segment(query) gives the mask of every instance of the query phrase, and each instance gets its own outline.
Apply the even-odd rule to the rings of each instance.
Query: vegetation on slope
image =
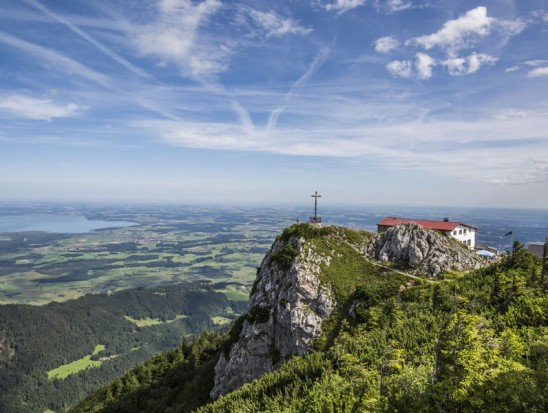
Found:
[[[111,295],[103,294],[89,295],[63,303],[53,303],[40,307],[25,305],[0,305],[0,412],[33,412],[47,410],[62,411],[80,401],[87,395],[115,379],[126,371],[162,351],[176,347],[181,342],[181,337],[200,333],[205,329],[215,329],[218,322],[213,316],[235,319],[236,314],[245,310],[244,306],[228,301],[225,296],[199,284],[184,283],[174,286],[119,291]]]
[[[386,274],[385,282],[364,277],[339,310],[335,328],[327,329],[316,350],[304,357],[291,359],[282,368],[212,402],[207,397],[212,385],[212,369],[219,355],[237,335],[242,319],[233,327],[231,334],[221,337],[206,333],[192,343],[184,343],[179,350],[154,359],[87,399],[75,412],[171,411],[228,412],[267,412],[446,411],[540,412],[548,410],[548,281],[541,271],[541,262],[517,243],[513,256],[506,256],[498,264],[463,275],[449,275],[442,281],[426,283],[410,279],[403,285]],[[349,279],[342,264],[337,271],[342,279]],[[368,267],[358,270],[351,264],[352,272],[357,276]]]

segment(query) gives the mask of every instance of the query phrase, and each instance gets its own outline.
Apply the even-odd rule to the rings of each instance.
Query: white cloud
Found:
[[[393,36],[386,36],[378,39],[374,42],[374,46],[376,51],[384,54],[389,53],[393,50],[397,48],[399,45],[399,41]]]
[[[335,2],[324,4],[323,7],[329,11],[336,11],[338,15],[358,7],[366,5],[368,2],[380,13],[393,13],[416,7],[414,3],[410,1],[400,0],[336,0]]]
[[[524,64],[529,66],[536,67],[540,66],[548,62],[547,60],[529,60],[531,61],[526,61]]]
[[[495,27],[504,35],[508,37],[514,36],[522,32],[526,28],[528,23],[521,19],[511,20],[507,20],[495,19]]]
[[[386,66],[389,71],[392,75],[400,77],[407,78],[411,77],[413,73],[412,62],[407,60],[401,61],[396,60],[387,64]]]
[[[363,5],[366,3],[366,0],[336,0],[336,3],[330,3],[323,6],[328,11],[337,11],[338,14],[340,14]]]
[[[505,68],[505,73],[508,73],[512,72],[517,71],[521,68],[518,66],[514,66],[510,67],[506,69]]]
[[[544,76],[548,76],[548,67],[539,67],[532,70],[528,73],[528,77],[530,78],[534,78]]]
[[[475,38],[487,36],[491,31],[495,19],[487,16],[487,8],[482,6],[471,10],[454,20],[447,21],[439,31],[428,35],[417,37],[408,42],[421,46],[428,50],[437,46],[455,51],[465,47],[472,43]]]
[[[455,19],[446,21],[438,31],[430,34],[412,38],[405,42],[405,46],[414,46],[428,50],[436,49],[429,54],[433,57],[418,53],[416,63],[418,78],[426,79],[432,77],[432,66],[439,62],[446,67],[450,75],[467,75],[478,72],[482,66],[494,64],[498,59],[490,54],[474,52],[464,57],[459,56],[461,51],[470,47],[490,36],[496,40],[491,45],[496,44],[499,49],[505,45],[509,38],[516,35],[525,29],[528,23],[520,19],[512,20],[503,20],[488,16],[487,8],[482,5],[466,12]],[[519,66],[507,69],[506,72],[517,70]],[[395,65],[392,69],[399,69]]]
[[[405,10],[413,7],[413,3],[408,1],[398,0],[386,0],[384,7],[390,12],[395,12]]]
[[[415,63],[418,75],[419,78],[424,79],[428,79],[432,77],[432,68],[435,64],[435,61],[429,55],[422,53],[417,53],[416,58],[416,63]]]
[[[200,36],[199,29],[221,8],[222,4],[219,0],[206,0],[194,5],[191,0],[161,0],[157,5],[157,13],[152,22],[142,26],[133,26],[133,34],[137,48],[142,55],[154,56],[176,65],[181,70],[183,75],[197,77],[211,75],[225,70],[227,66],[226,60],[231,51],[225,46],[211,44],[205,37]]]
[[[70,103],[66,105],[62,105],[55,103],[48,99],[39,99],[19,94],[10,94],[8,95],[0,95],[0,111],[21,118],[50,121],[54,118],[70,117],[76,115],[81,108],[76,103]]]
[[[304,27],[294,20],[290,18],[285,18],[280,16],[273,11],[264,12],[253,9],[246,9],[247,13],[252,19],[265,33],[266,37],[276,37],[289,34],[300,35],[308,35],[313,29]]]
[[[459,76],[472,74],[478,71],[483,65],[487,65],[494,64],[497,60],[497,58],[486,54],[481,54],[473,53],[466,57],[451,57],[441,63],[447,68],[450,75],[455,76]]]
[[[414,101],[408,106],[410,116],[395,122],[383,122],[363,123],[363,116],[355,118],[356,123],[350,126],[348,117],[340,124],[339,113],[331,115],[327,112],[321,117],[334,121],[328,127],[324,124],[306,127],[284,127],[277,129],[257,128],[251,133],[243,133],[239,125],[226,123],[152,121],[140,122],[137,126],[142,133],[148,134],[150,129],[165,144],[184,147],[236,151],[254,151],[299,156],[311,156],[349,158],[387,162],[394,168],[408,171],[413,170],[471,181],[485,182],[497,176],[504,176],[519,170],[533,157],[548,150],[544,132],[548,126],[547,113],[529,112],[507,118],[488,117],[474,120],[469,119],[453,120],[429,118],[421,121],[417,113],[417,107]],[[387,111],[385,106],[378,111]],[[358,111],[363,115],[363,107]],[[544,176],[545,183],[548,176]]]

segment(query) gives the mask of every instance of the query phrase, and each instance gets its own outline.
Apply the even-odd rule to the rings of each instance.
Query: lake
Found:
[[[38,231],[57,233],[86,233],[94,230],[108,228],[124,227],[138,225],[138,223],[126,221],[88,220],[85,216],[71,215],[35,214],[20,215],[0,216],[0,232],[15,232]]]

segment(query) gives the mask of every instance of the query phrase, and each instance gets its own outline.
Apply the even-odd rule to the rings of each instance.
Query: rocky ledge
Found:
[[[462,244],[438,231],[426,229],[415,223],[409,224],[401,224],[390,228],[376,239],[369,252],[376,260],[393,262],[414,269],[416,273],[423,273],[435,276],[444,271],[450,270],[465,271],[477,269],[487,263],[474,252]]]
[[[227,392],[233,390],[275,368],[290,356],[306,354],[311,343],[321,332],[321,322],[331,315],[337,305],[334,296],[328,287],[321,285],[318,275],[321,263],[329,265],[329,258],[315,253],[313,249],[304,247],[305,240],[296,234],[286,239],[278,239],[263,260],[251,296],[248,314],[243,323],[239,339],[231,347],[228,355],[221,355],[215,369],[215,384],[210,396],[214,399]]]

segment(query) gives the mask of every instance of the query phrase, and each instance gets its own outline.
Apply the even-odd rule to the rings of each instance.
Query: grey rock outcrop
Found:
[[[467,270],[481,267],[481,259],[457,242],[438,232],[424,229],[416,224],[392,227],[381,236],[340,227],[330,227],[319,230],[304,226],[285,232],[274,244],[261,263],[251,295],[248,314],[240,324],[242,330],[233,332],[237,337],[227,352],[221,355],[215,367],[214,387],[210,393],[213,400],[277,368],[293,355],[302,356],[308,352],[313,342],[322,332],[322,323],[337,310],[336,282],[348,258],[351,262],[358,257],[397,262],[415,268],[417,272],[437,273],[447,269]],[[356,273],[350,264],[350,272],[356,281],[365,274]],[[307,239],[297,234],[306,234]],[[350,308],[351,317],[354,308]]]
[[[250,301],[249,312],[243,324],[239,339],[231,346],[228,356],[222,354],[215,368],[215,383],[210,395],[214,399],[274,369],[290,356],[306,354],[313,340],[320,335],[322,321],[333,313],[336,303],[333,293],[319,282],[320,264],[329,265],[331,257],[318,254],[310,244],[303,245],[304,239],[293,236],[288,239],[276,241],[262,262]]]
[[[401,224],[390,228],[377,239],[371,252],[377,260],[393,262],[403,264],[415,269],[417,273],[425,273],[436,275],[445,270],[465,271],[479,268],[485,264],[484,260],[472,251],[457,241],[437,231],[426,229],[415,223]]]

